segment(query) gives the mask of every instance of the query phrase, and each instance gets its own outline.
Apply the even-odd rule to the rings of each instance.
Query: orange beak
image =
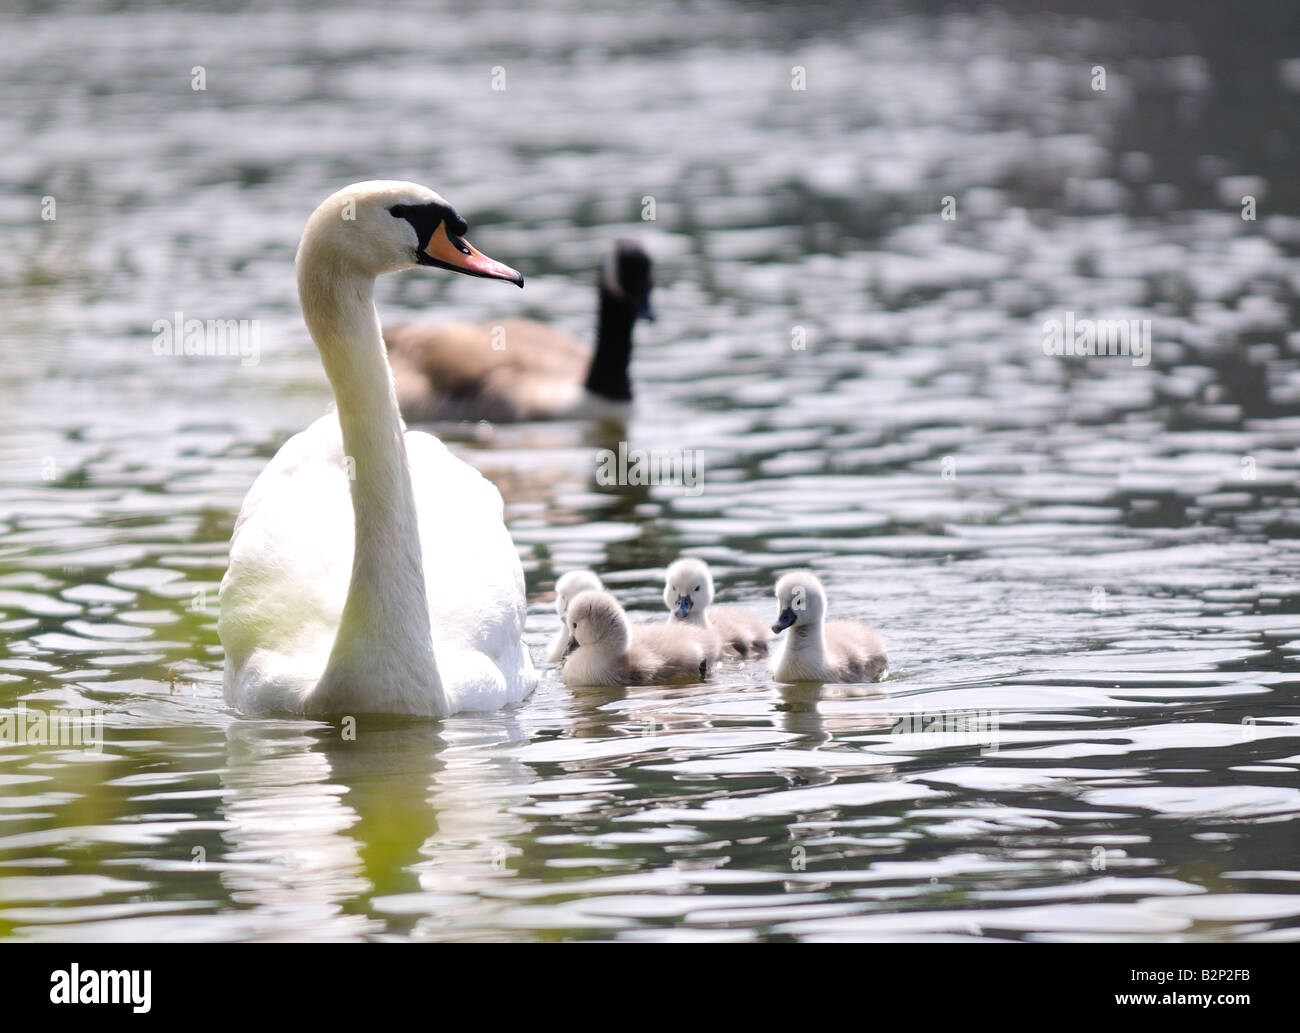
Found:
[[[423,263],[478,277],[506,280],[522,287],[525,280],[520,272],[481,253],[462,238],[450,234],[443,222],[436,228],[422,254],[427,257]]]

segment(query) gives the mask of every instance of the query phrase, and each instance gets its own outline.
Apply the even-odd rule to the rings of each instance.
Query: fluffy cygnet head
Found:
[[[682,558],[668,567],[663,599],[668,609],[677,618],[686,619],[693,613],[702,613],[713,601],[714,589],[710,570],[703,561],[692,558]]]
[[[631,629],[623,609],[612,595],[602,590],[588,590],[575,596],[570,602],[566,618],[570,636],[570,651],[578,647],[595,646],[620,652],[626,651],[631,641]]]
[[[624,302],[634,313],[634,317],[654,321],[655,313],[650,300],[653,287],[653,263],[649,256],[637,242],[627,239],[618,239],[609,249],[602,260],[600,275],[600,285],[604,295]]]
[[[324,267],[327,276],[348,269],[369,277],[418,266],[428,266],[479,277],[503,279],[523,286],[521,273],[478,252],[463,239],[468,224],[437,192],[415,183],[396,181],[370,181],[352,184],[327,198],[309,218],[298,251],[299,269]]]
[[[815,625],[823,620],[827,607],[825,590],[819,579],[809,571],[795,571],[785,575],[778,580],[775,589],[779,612],[777,620],[772,626],[772,632],[777,633],[793,625]]]
[[[593,572],[585,570],[576,570],[565,573],[557,580],[555,588],[556,595],[555,606],[557,614],[562,617],[566,615],[570,602],[581,592],[592,590],[603,590],[603,584]]]

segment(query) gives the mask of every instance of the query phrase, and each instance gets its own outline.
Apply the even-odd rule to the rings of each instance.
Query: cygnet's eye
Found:
[[[701,589],[701,585],[696,585],[694,591],[700,591]]]

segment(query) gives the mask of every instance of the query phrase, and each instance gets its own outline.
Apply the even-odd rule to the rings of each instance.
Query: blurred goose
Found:
[[[819,579],[807,570],[787,574],[778,580],[775,591],[779,610],[777,621],[771,627],[775,634],[790,629],[784,639],[778,643],[771,660],[772,677],[781,682],[862,682],[878,680],[888,666],[885,645],[878,634],[865,623],[854,621],[824,621],[827,605],[825,590]]]
[[[602,259],[598,280],[599,309],[595,349],[546,324],[524,320],[504,320],[490,324],[404,324],[387,327],[385,333],[402,413],[409,420],[486,420],[502,422],[572,418],[623,418],[630,408],[632,389],[628,373],[634,324],[638,318],[654,319],[650,298],[653,285],[651,259],[637,243],[619,239]]]
[[[589,590],[578,595],[570,602],[566,618],[571,633],[570,652],[565,662],[562,677],[567,685],[646,685],[701,680],[707,677],[711,668],[708,639],[690,629],[669,627],[663,624],[632,626],[618,602],[607,592]]]
[[[694,558],[681,558],[667,569],[664,600],[670,614],[669,623],[683,623],[714,635],[720,651],[743,659],[768,655],[769,629],[763,620],[740,606],[730,605],[713,606],[714,590],[711,573],[706,563]]]
[[[546,657],[549,662],[558,663],[564,658],[571,640],[570,630],[566,618],[569,603],[581,592],[591,590],[603,590],[603,585],[597,575],[587,570],[578,570],[565,573],[557,580],[555,588],[556,595],[555,602],[556,611],[560,618],[560,626]]]
[[[338,407],[286,442],[252,485],[236,522],[220,594],[219,635],[225,651],[224,692],[228,704],[246,713],[340,714],[381,713],[433,717],[515,703],[532,691],[537,678],[522,636],[526,610],[522,566],[503,520],[502,498],[495,487],[430,434],[404,432],[372,294],[378,275],[424,266],[523,284],[520,273],[478,252],[463,239],[467,224],[439,194],[414,183],[379,181],[353,184],[325,199],[308,220],[296,258],[302,313],[335,393]]]

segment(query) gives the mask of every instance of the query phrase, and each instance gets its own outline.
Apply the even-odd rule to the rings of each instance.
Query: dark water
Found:
[[[837,5],[817,12],[706,1],[605,10],[584,3],[456,5],[211,9],[37,4],[0,15],[0,305],[0,698],[11,713],[85,708],[103,718],[103,749],[0,745],[0,934],[45,939],[474,938],[1295,940],[1300,934],[1300,577],[1300,330],[1300,200],[1295,179],[1300,40],[1285,4],[1227,14],[1015,4],[964,15],[937,5]],[[552,633],[551,587],[559,571],[592,565],[640,617],[658,616],[662,566],[686,549],[710,560],[724,598],[768,613],[775,576],[805,564],[824,576],[837,614],[872,620],[891,642],[892,676],[883,686],[791,690],[740,664],[692,688],[571,691],[548,669],[534,697],[513,711],[433,722],[363,722],[355,742],[319,722],[241,720],[222,703],[215,593],[239,501],[270,454],[329,404],[329,390],[298,313],[291,260],[306,214],[337,186],[376,176],[415,179],[438,188],[469,218],[477,245],[528,274],[524,293],[411,273],[380,284],[386,317],[534,315],[589,333],[594,255],[615,235],[637,234],[659,260],[658,323],[638,331],[639,411],[627,427],[438,428],[500,486],[528,578],[535,656]],[[702,451],[705,489],[597,485],[594,450],[616,445]],[[259,320],[259,361],[155,356],[152,325],[185,317]],[[1151,320],[1151,360],[1044,355],[1043,326],[1065,318]]]

